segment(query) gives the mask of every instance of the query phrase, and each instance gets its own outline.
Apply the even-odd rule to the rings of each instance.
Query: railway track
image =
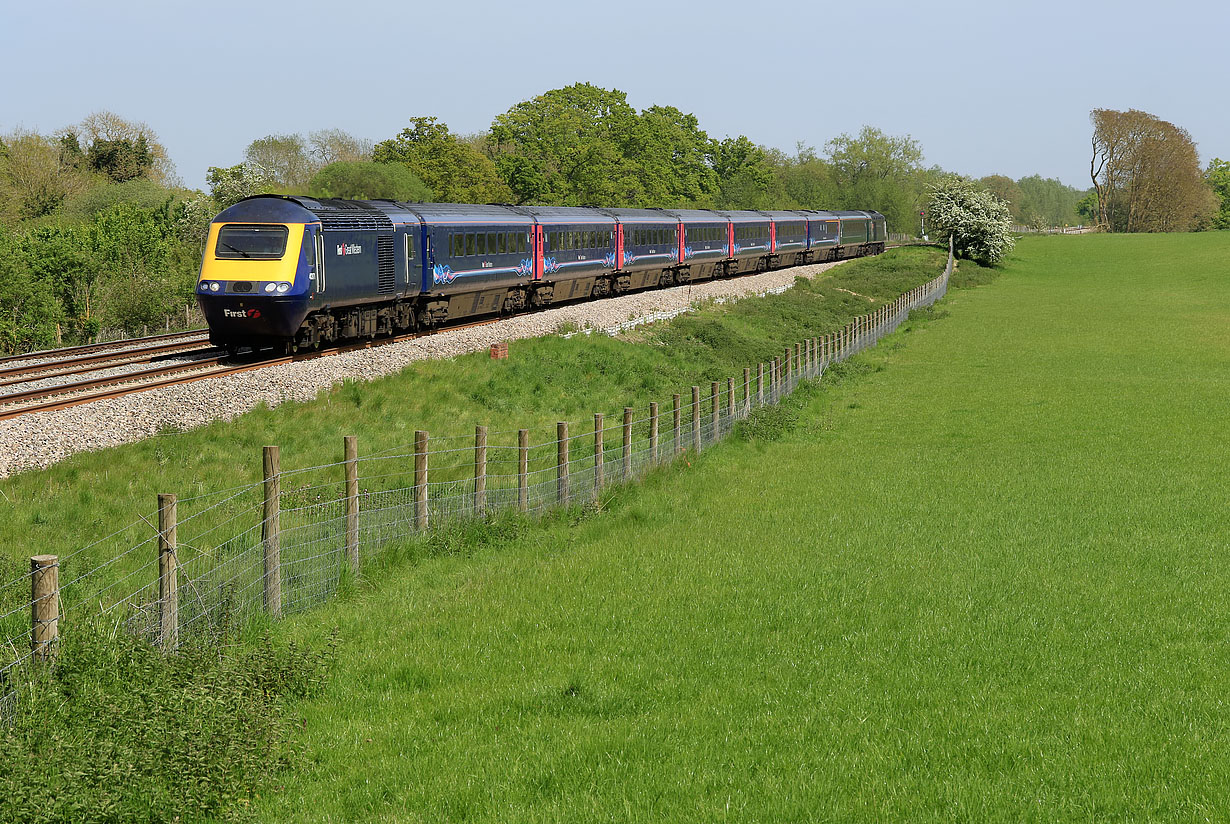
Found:
[[[116,355],[125,350],[137,350],[144,346],[154,346],[179,339],[191,338],[199,343],[207,340],[208,330],[203,328],[151,336],[32,352],[16,355],[0,357],[0,368],[8,368],[5,364],[15,364],[19,362],[36,360],[40,361],[70,359],[94,354],[111,353]]]
[[[54,362],[60,370],[54,374],[35,373],[35,377],[21,377],[23,368],[0,369],[0,387],[32,382],[46,378],[86,373],[116,366],[150,362],[159,355],[196,348],[196,352],[206,356],[191,361],[33,389],[0,394],[0,421],[35,413],[57,410],[159,388],[241,373],[278,365],[304,361],[417,339],[433,332],[416,332],[352,343],[292,355],[231,362],[223,355],[206,354],[217,350],[211,347],[201,348],[198,341],[188,346],[158,344],[140,350],[140,354],[122,364],[116,364],[116,356],[87,353],[83,358],[58,360]],[[451,325],[434,331],[457,330],[497,323],[502,318],[491,318],[475,322]]]

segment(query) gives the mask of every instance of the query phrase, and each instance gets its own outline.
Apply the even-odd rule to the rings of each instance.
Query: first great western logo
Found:
[[[338,244],[336,247],[336,254],[339,256],[355,255],[362,254],[362,246],[358,244]]]

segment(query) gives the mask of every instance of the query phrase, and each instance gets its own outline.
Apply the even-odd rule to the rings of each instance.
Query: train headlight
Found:
[[[276,289],[277,293],[282,294],[288,292],[291,287],[291,284],[286,282],[280,282],[276,284]]]
[[[209,283],[209,288],[211,292],[218,292],[220,288],[220,283],[215,281]]]
[[[273,282],[265,284],[264,291],[267,293],[273,293],[278,286],[279,285]]]

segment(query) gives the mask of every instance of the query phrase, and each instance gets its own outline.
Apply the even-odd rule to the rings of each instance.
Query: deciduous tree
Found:
[[[5,150],[0,160],[0,218],[11,224],[52,214],[70,196],[84,191],[92,185],[88,175],[78,168],[70,157],[66,159],[58,142],[33,132],[19,130],[4,138]]]
[[[586,83],[581,83],[551,91],[516,105],[497,117],[491,126],[490,149],[500,173],[512,188],[518,202],[536,202],[561,205],[597,205],[620,206],[644,205],[646,195],[642,167],[636,160],[641,121],[622,91],[605,89]]]
[[[1022,212],[1024,198],[1022,190],[1014,180],[1003,175],[991,175],[981,178],[978,182],[990,192],[1008,204],[1013,219],[1019,222],[1025,222],[1026,218]]]
[[[631,151],[635,162],[641,167],[645,190],[643,205],[667,207],[702,206],[710,203],[717,186],[717,179],[708,157],[711,141],[695,116],[671,106],[652,106],[639,115],[639,125]]]
[[[1216,213],[1216,203],[1200,169],[1195,143],[1186,131],[1149,113],[1137,110],[1121,111],[1096,109],[1091,113],[1093,150],[1090,167],[1091,178],[1098,196],[1100,223],[1109,230],[1135,232],[1166,231],[1187,231],[1206,223]]]
[[[309,157],[307,142],[298,134],[274,134],[252,141],[245,150],[245,162],[261,169],[273,184],[293,189],[306,187],[319,166]]]
[[[741,134],[738,138],[727,138],[711,145],[711,160],[718,183],[717,204],[719,208],[740,209],[756,209],[777,208],[770,193],[775,182],[774,165],[768,151]]]
[[[1230,162],[1215,157],[1209,164],[1205,172],[1205,178],[1218,200],[1218,211],[1211,221],[1211,227],[1218,229],[1230,229]]]
[[[103,150],[109,143],[112,147],[123,147],[118,151],[139,153],[144,161],[141,165],[142,173],[164,185],[176,185],[178,181],[173,164],[165,147],[159,140],[156,134],[147,124],[137,121],[130,121],[110,111],[102,110],[90,114],[77,125],[64,130],[61,134],[72,134],[87,157],[96,143],[100,146],[100,156],[117,149]],[[116,168],[125,169],[130,160],[126,160]]]
[[[864,126],[858,136],[843,134],[827,142],[826,146],[835,186],[837,201],[833,208],[860,209],[874,209],[884,214],[890,226],[912,226],[916,219],[916,213],[923,201],[927,174],[922,166],[923,156],[920,144],[909,136],[896,137],[870,126]]]
[[[490,159],[451,133],[446,125],[433,117],[411,118],[410,125],[395,138],[377,143],[371,156],[377,163],[395,163],[403,165],[425,184],[437,200],[447,202],[477,203],[508,202],[512,196]]]
[[[403,201],[430,201],[432,193],[424,183],[405,166],[397,163],[377,163],[369,161],[339,161],[323,167],[312,179],[308,192],[314,197],[357,199],[387,199]]]

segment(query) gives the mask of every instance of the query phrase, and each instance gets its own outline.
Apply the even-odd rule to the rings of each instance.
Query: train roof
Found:
[[[317,217],[311,209],[295,199],[272,195],[258,195],[245,198],[222,211],[213,219],[213,223],[241,222],[264,223],[317,223]]]
[[[799,221],[804,219],[804,215],[798,211],[794,210],[778,210],[776,211],[765,211],[764,214],[772,218],[775,222],[784,221]]]
[[[746,210],[726,211],[715,210],[715,214],[719,215],[733,223],[741,223],[768,222],[770,219],[768,214],[763,212]]]
[[[530,225],[534,220],[513,206],[494,204],[424,203],[398,202],[390,202],[391,205],[401,208],[419,217],[426,222],[464,224],[502,223]]]
[[[869,210],[844,210],[840,211],[832,211],[830,214],[843,218],[883,218],[883,215],[875,211]]]
[[[676,223],[677,219],[667,210],[659,209],[615,208],[599,210],[606,214],[615,217],[622,224]]]
[[[687,209],[669,209],[665,211],[681,221],[687,223],[715,222],[722,223],[728,222],[725,217],[711,210]]]
[[[602,210],[586,207],[546,206],[521,206],[515,208],[520,212],[534,216],[544,223],[598,224],[609,225],[614,223],[613,218]]]

